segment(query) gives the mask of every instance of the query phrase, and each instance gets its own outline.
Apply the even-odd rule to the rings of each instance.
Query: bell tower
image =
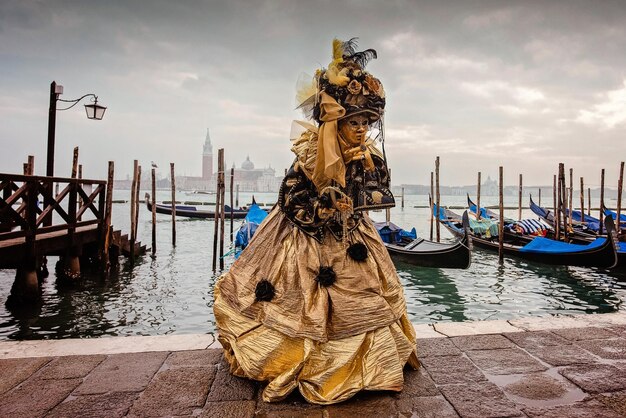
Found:
[[[212,176],[213,170],[213,150],[209,133],[209,129],[207,127],[206,139],[203,147],[202,162],[202,178],[205,180],[210,180]]]

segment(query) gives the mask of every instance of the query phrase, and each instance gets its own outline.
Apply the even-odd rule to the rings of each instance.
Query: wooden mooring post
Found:
[[[587,188],[587,197],[588,195],[587,202],[588,202],[587,211],[588,216],[591,216],[591,205],[592,207],[591,198],[591,189],[589,188]]]
[[[218,240],[220,224],[223,226],[222,215],[224,202],[222,201],[223,197],[222,190],[224,186],[223,182],[224,180],[224,149],[220,148],[218,151],[218,171],[216,193],[216,202],[214,216],[214,234],[213,251],[212,268],[215,273],[217,266],[217,258]],[[223,269],[223,257],[220,257],[220,265]],[[221,248],[223,253],[223,242]],[[223,235],[221,235],[222,239],[223,240]]]
[[[560,163],[559,166],[560,197],[559,201],[560,209],[562,220],[562,234],[565,240],[569,235],[567,227],[568,224],[567,219],[568,219],[566,211],[567,203],[567,199],[565,174],[564,163]]]
[[[404,196],[405,198],[405,188],[403,187],[401,187],[401,208],[404,209],[405,201]]]
[[[503,248],[504,242],[504,213],[503,190],[503,166],[499,166],[499,225],[498,229],[499,241],[499,261],[502,265],[504,256]]]
[[[111,243],[111,233],[112,211],[113,192],[114,184],[114,161],[108,161],[108,170],[106,191],[105,204],[105,218],[102,232],[103,236],[101,239],[102,245],[100,251],[101,255],[100,260],[102,264],[102,269],[107,277],[109,273],[111,264],[109,251]]]
[[[617,236],[620,236],[621,232],[622,225],[621,218],[621,209],[623,185],[624,169],[624,164],[623,160],[620,165],[620,166],[617,195],[616,223]]]
[[[573,210],[573,190],[574,192],[573,183],[573,168],[569,168],[569,180],[570,188],[569,186],[568,205],[568,223],[570,230],[572,227],[572,222],[573,218],[572,214]]]
[[[175,173],[175,164],[170,162],[171,189],[171,198],[172,204],[171,202],[172,225],[172,245],[176,247],[176,196]]]
[[[225,167],[224,154],[222,149],[221,162],[221,180],[220,178],[221,186],[221,193],[220,224],[220,264],[220,271],[224,271],[224,242],[225,210]],[[232,209],[231,211],[231,217],[232,215]]]
[[[151,167],[151,204],[152,202],[151,211],[151,217],[152,229],[151,233],[152,239],[152,254],[155,255],[156,253],[156,176],[155,167]]]
[[[476,214],[476,219],[479,220],[481,219],[481,212],[480,208],[481,208],[480,204],[481,192],[481,172],[478,172],[477,185],[477,193]]]
[[[231,167],[230,176],[230,183],[229,187],[230,195],[230,205],[231,209],[230,214],[230,241],[233,242],[233,236],[234,214],[234,204],[233,200],[234,186],[234,167]]]
[[[436,193],[437,220],[439,218],[440,208],[440,185],[439,181],[440,179],[439,175],[440,165],[440,159],[437,155],[435,163],[435,171]],[[437,242],[440,242],[440,223],[438,220],[436,223],[436,238]]]
[[[522,220],[522,195],[523,191],[522,174],[519,174],[519,181],[518,200],[518,220]]]

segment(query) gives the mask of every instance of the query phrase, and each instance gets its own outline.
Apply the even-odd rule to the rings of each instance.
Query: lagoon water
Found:
[[[80,283],[70,288],[57,286],[53,272],[56,259],[50,257],[48,265],[52,275],[43,284],[43,302],[40,307],[18,311],[8,311],[4,304],[10,292],[14,271],[0,269],[0,339],[43,339],[95,337],[109,335],[153,335],[216,332],[212,309],[214,284],[219,274],[211,271],[214,221],[177,218],[177,244],[175,248],[171,244],[171,216],[157,214],[157,250],[154,258],[149,252],[138,260],[133,268],[124,257],[119,268],[106,281],[94,275],[85,277]],[[500,265],[496,254],[476,248],[472,255],[472,266],[466,270],[418,268],[407,265],[396,266],[404,286],[410,319],[416,323],[504,319],[525,317],[605,313],[623,309],[626,301],[626,273],[574,267],[544,265],[508,258]],[[404,228],[416,227],[419,236],[429,238],[429,213],[427,206],[427,195],[411,195],[405,197],[405,209],[400,208],[400,197],[391,213],[391,221]],[[113,205],[113,226],[126,232],[130,229],[129,202]],[[151,245],[151,215],[142,204],[139,220],[138,236],[143,243]],[[464,206],[465,196],[441,196],[442,206]],[[213,196],[178,193],[176,199],[184,201],[212,200]],[[276,193],[255,193],[256,201],[268,205],[276,201]],[[497,204],[497,196],[482,197],[482,205]],[[130,191],[116,191],[115,198],[129,200]],[[170,199],[170,191],[158,191],[158,201]],[[517,196],[505,198],[505,206],[517,206]],[[242,193],[239,200],[242,204],[251,202],[251,193]],[[384,212],[371,213],[373,220],[384,220]],[[451,235],[442,227],[441,234],[443,240],[452,240]],[[518,210],[507,210],[504,215],[516,218]],[[529,210],[523,210],[523,218],[534,217]],[[226,269],[233,262],[232,257],[225,257]],[[226,235],[228,240],[229,224],[227,220]],[[241,221],[234,221],[236,230]]]

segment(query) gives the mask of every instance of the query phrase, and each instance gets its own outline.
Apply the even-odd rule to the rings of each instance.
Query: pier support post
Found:
[[[25,304],[30,304],[38,302],[41,300],[40,288],[36,270],[33,265],[28,265],[26,264],[16,270],[15,278],[7,303],[10,306],[19,307]]]

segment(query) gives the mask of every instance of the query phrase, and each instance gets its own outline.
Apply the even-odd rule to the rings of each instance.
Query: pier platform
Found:
[[[422,366],[418,371],[405,370],[405,387],[401,393],[379,392],[362,393],[347,402],[330,406],[309,405],[297,393],[280,403],[266,404],[260,398],[262,384],[231,376],[218,343],[212,335],[182,335],[0,342],[0,416],[5,417],[263,417],[267,418],[306,417],[312,418],[423,417],[626,417],[626,312],[610,314],[455,323],[441,323],[417,325],[419,355]]]

